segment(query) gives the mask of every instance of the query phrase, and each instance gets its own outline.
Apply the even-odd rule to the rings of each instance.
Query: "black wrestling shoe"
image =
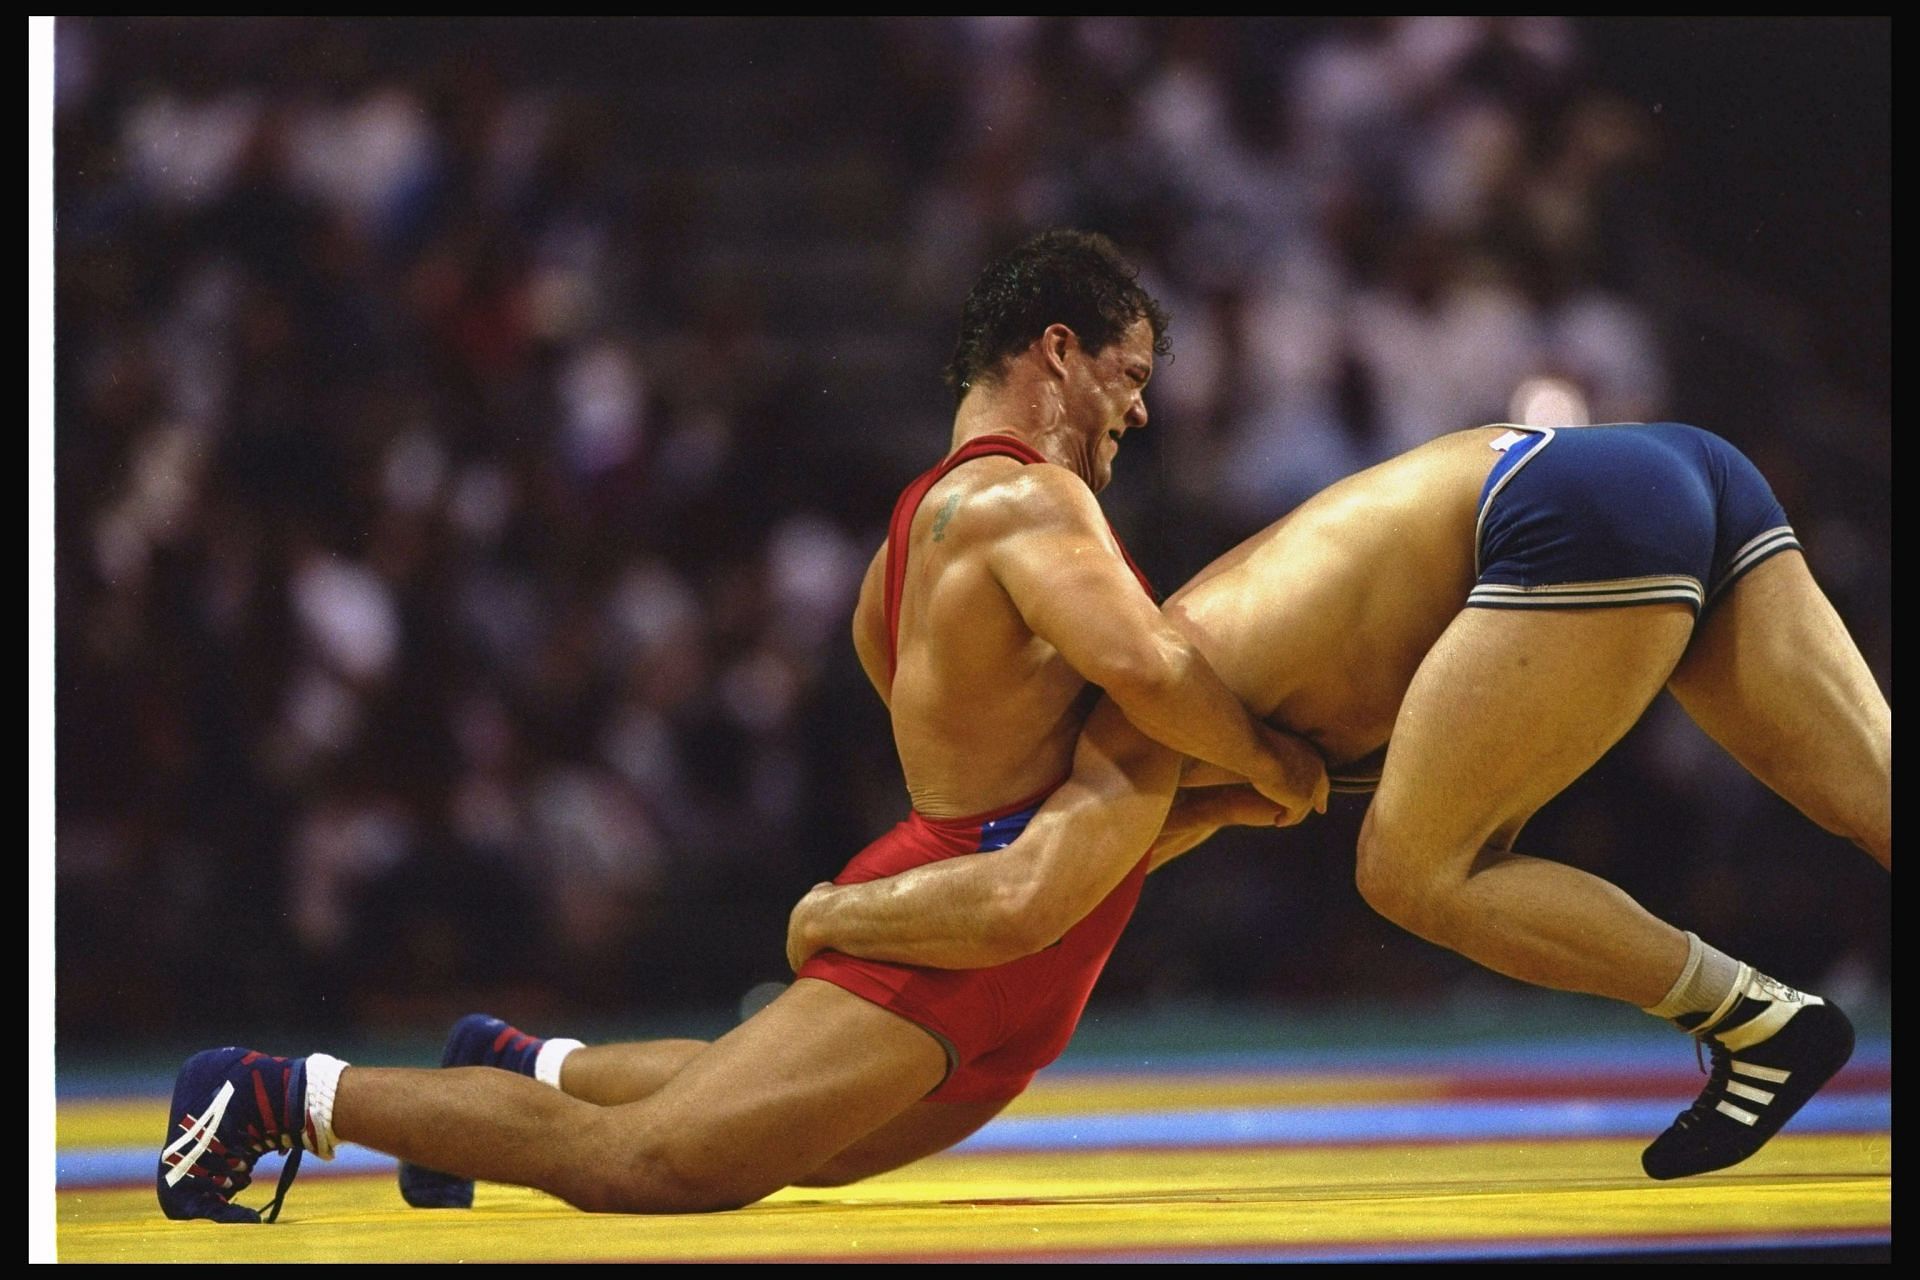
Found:
[[[1821,999],[1794,990],[1756,973],[1740,987],[1731,1009],[1718,1015],[1691,1015],[1693,1036],[1708,1048],[1713,1060],[1708,1084],[1691,1107],[1644,1150],[1643,1170],[1653,1179],[1668,1180],[1726,1168],[1753,1156],[1848,1060],[1856,1043],[1851,1022],[1841,1010]]]

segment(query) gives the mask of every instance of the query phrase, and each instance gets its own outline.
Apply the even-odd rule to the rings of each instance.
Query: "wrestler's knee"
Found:
[[[1363,899],[1379,914],[1413,933],[1428,937],[1442,931],[1448,903],[1448,878],[1438,873],[1427,852],[1393,832],[1388,824],[1376,821],[1371,810],[1361,828],[1356,854],[1356,886]]]

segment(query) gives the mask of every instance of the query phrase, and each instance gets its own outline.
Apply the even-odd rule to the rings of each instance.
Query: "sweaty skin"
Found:
[[[1319,747],[1336,773],[1365,760],[1387,744],[1413,672],[1455,615],[1473,580],[1473,531],[1480,487],[1497,456],[1488,446],[1502,431],[1485,428],[1449,435],[1334,485],[1209,565],[1167,602],[1166,612],[1204,651],[1228,684],[1258,716],[1289,726]]]
[[[1066,775],[1086,710],[1088,681],[1098,685],[1155,739],[1253,781],[1265,795],[1223,787],[1214,808],[1258,821],[1295,820],[1324,805],[1328,781],[1319,755],[1302,741],[1258,723],[1209,669],[1190,640],[1153,605],[1122,558],[1093,495],[1107,483],[1121,435],[1147,422],[1143,391],[1152,372],[1153,328],[1145,319],[1095,354],[1057,323],[964,396],[954,422],[953,448],[986,434],[1015,436],[1048,460],[1034,466],[989,456],[960,465],[926,496],[912,525],[895,672],[889,670],[882,555],[866,576],[854,626],[858,656],[892,713],[896,742],[915,806],[934,819],[989,810],[1032,795]],[[683,1041],[581,1048],[567,1060],[559,1090],[490,1067],[417,1072],[348,1066],[339,1076],[331,1123],[339,1141],[360,1143],[445,1174],[535,1186],[588,1210],[683,1212],[738,1207],[790,1184],[840,1185],[945,1149],[988,1121],[1007,1101],[926,1102],[950,1069],[945,1048],[925,1029],[834,984],[806,977],[712,1046]]]
[[[1488,428],[1451,435],[1337,484],[1213,562],[1165,603],[1165,616],[1191,639],[1230,690],[1258,716],[1286,726],[1318,746],[1332,772],[1372,757],[1386,744],[1413,670],[1459,609],[1473,578],[1471,542],[1479,488],[1497,456],[1487,446],[1501,431]],[[1241,791],[1213,787],[1172,795],[1180,777],[1178,753],[1154,745],[1105,704],[1088,723],[1069,783],[1045,804],[1007,854],[961,859],[857,886],[819,886],[794,911],[788,957],[796,969],[814,952],[830,948],[874,959],[948,967],[993,966],[1050,944],[1105,895],[1152,843],[1157,865],[1201,842],[1222,824],[1263,822]]]
[[[1685,936],[1600,878],[1511,848],[1525,819],[1594,763],[1666,686],[1703,728],[1757,776],[1825,828],[1851,839],[1891,869],[1891,709],[1797,550],[1764,561],[1735,582],[1697,625],[1685,605],[1519,612],[1461,608],[1473,580],[1478,501],[1501,427],[1452,434],[1337,484],[1211,564],[1165,606],[1228,685],[1253,711],[1312,740],[1335,773],[1366,773],[1393,739],[1359,842],[1356,880],[1367,902],[1405,928],[1524,981],[1652,1006],[1671,987],[1687,956]],[[1209,815],[1175,792],[1181,764],[1104,707],[1095,711],[1076,751],[1074,774],[1007,849],[856,886],[817,888],[794,909],[788,955],[796,965],[818,949],[940,967],[995,965],[1049,944],[1099,900],[1151,844],[1157,865],[1200,842],[1218,822],[1244,821],[1226,806]],[[1218,770],[1193,769],[1186,782],[1218,780]]]
[[[1322,762],[1298,741],[1260,725],[1209,669],[1192,642],[1160,613],[1132,575],[1093,495],[1109,476],[1119,436],[1147,420],[1142,394],[1152,368],[1152,332],[1143,320],[1122,340],[1089,359],[1064,330],[1058,359],[1083,364],[1089,372],[1076,383],[1062,380],[1061,430],[1033,432],[1029,441],[1057,465],[1024,465],[1014,458],[988,457],[962,464],[927,492],[914,519],[900,610],[898,665],[889,676],[884,598],[885,546],[865,574],[854,622],[855,649],[878,694],[888,703],[907,788],[917,811],[935,819],[983,812],[1037,793],[1064,778],[1090,704],[1088,684],[1101,686],[1149,737],[1249,779],[1296,821],[1325,802]],[[972,414],[963,406],[953,445],[1003,429],[1004,415]],[[1066,429],[1074,421],[1098,422],[1100,431]]]

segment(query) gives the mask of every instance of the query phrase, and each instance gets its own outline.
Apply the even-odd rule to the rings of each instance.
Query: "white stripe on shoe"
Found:
[[[1745,1125],[1752,1126],[1757,1122],[1758,1115],[1723,1100],[1716,1105],[1716,1110],[1728,1116]]]
[[[1725,1087],[1729,1094],[1761,1104],[1769,1103],[1776,1097],[1774,1093],[1735,1081],[1729,1080]]]
[[[1783,1084],[1789,1079],[1791,1071],[1748,1063],[1736,1060],[1731,1063],[1731,1071],[1768,1083]]]
[[[1747,1021],[1735,1027],[1714,1031],[1713,1038],[1728,1050],[1736,1053],[1762,1043],[1784,1027],[1803,1006],[1783,1001],[1772,1001],[1761,1011]]]
[[[191,1149],[177,1156],[177,1161],[164,1177],[169,1186],[174,1186],[185,1177],[212,1143],[219,1125],[235,1091],[232,1081],[227,1081],[208,1106],[204,1115],[188,1126],[182,1135],[161,1152],[163,1163],[191,1144]]]

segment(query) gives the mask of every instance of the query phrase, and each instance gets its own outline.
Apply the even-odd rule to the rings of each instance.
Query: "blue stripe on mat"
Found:
[[[1502,1078],[1575,1075],[1695,1073],[1696,1066],[1690,1043],[1661,1030],[1650,1035],[1583,1040],[1547,1040],[1460,1045],[1274,1050],[1241,1050],[1123,1055],[1092,1053],[1066,1056],[1041,1078],[1055,1081],[1068,1074],[1104,1075],[1148,1072],[1178,1076],[1191,1074],[1396,1072],[1447,1075],[1490,1075]],[[1891,1069],[1890,1040],[1861,1038],[1846,1071]]]
[[[1147,1072],[1177,1076],[1227,1074],[1413,1073],[1435,1075],[1485,1075],[1509,1079],[1576,1075],[1583,1079],[1612,1074],[1694,1074],[1696,1064],[1688,1042],[1658,1028],[1647,1035],[1580,1040],[1511,1042],[1447,1046],[1355,1047],[1283,1050],[1235,1050],[1212,1052],[1161,1052],[1138,1055],[1072,1051],[1041,1078],[1052,1083],[1075,1075],[1102,1076]],[[71,1100],[156,1095],[163,1098],[171,1093],[173,1076],[150,1073],[69,1069],[56,1080],[56,1096]],[[1890,1070],[1892,1049],[1888,1038],[1861,1038],[1846,1071]]]
[[[158,1148],[113,1147],[63,1151],[57,1157],[57,1188],[64,1189],[130,1184],[152,1179],[157,1171]],[[365,1148],[344,1145],[331,1163],[310,1159],[303,1161],[300,1177],[364,1174],[395,1169],[395,1158]],[[278,1176],[280,1160],[269,1157],[255,1172],[256,1184]]]
[[[1482,1102],[1454,1101],[1355,1107],[1299,1108],[1248,1108],[1193,1111],[1002,1117],[960,1145],[958,1151],[989,1151],[1076,1148],[1164,1148],[1194,1146],[1282,1145],[1654,1135],[1671,1123],[1676,1113],[1675,1100],[1615,1100]],[[1891,1107],[1889,1094],[1816,1096],[1793,1121],[1794,1133],[1874,1131],[1890,1127]]]
[[[1668,1126],[1676,1112],[1676,1101],[1633,1100],[1585,1101],[1445,1102],[1318,1108],[1246,1108],[1164,1112],[1001,1117],[955,1148],[962,1152],[1130,1149],[1518,1139],[1567,1139],[1622,1136],[1649,1137]],[[61,1189],[137,1183],[154,1176],[158,1150],[147,1146],[60,1151],[57,1156],[57,1184]],[[1814,1098],[1794,1120],[1792,1132],[1877,1132],[1891,1129],[1890,1094],[1839,1094]],[[348,1145],[332,1163],[308,1161],[302,1171],[321,1176],[391,1170],[392,1158]]]

